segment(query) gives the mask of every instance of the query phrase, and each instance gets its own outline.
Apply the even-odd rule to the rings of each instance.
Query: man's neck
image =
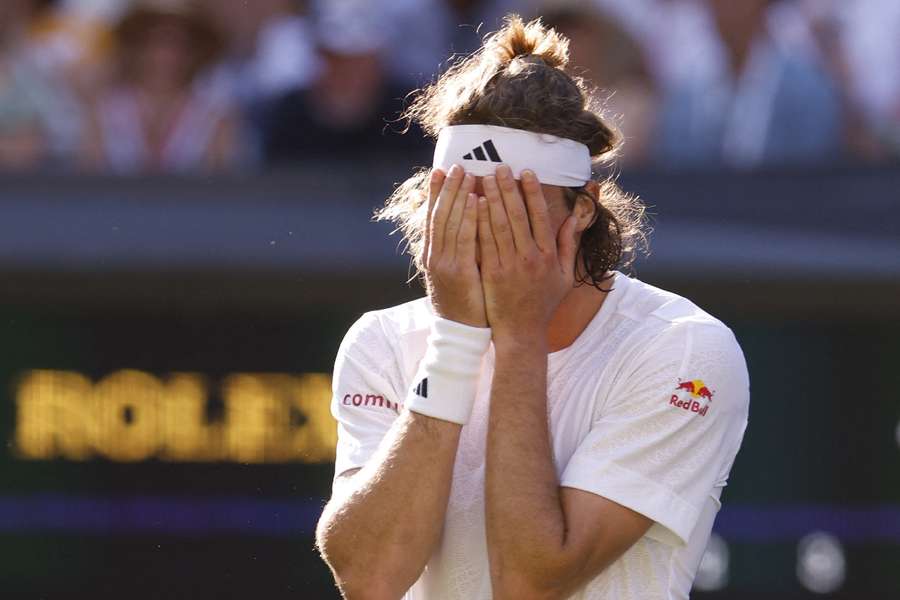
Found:
[[[586,328],[600,309],[608,294],[588,284],[584,284],[572,289],[564,298],[552,317],[547,333],[548,348],[550,352],[561,350],[573,344]],[[608,281],[603,283],[603,287],[608,287],[611,283]]]

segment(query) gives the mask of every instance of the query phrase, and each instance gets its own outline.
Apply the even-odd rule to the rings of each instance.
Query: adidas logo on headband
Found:
[[[500,163],[502,160],[491,139],[489,139],[479,146],[474,148],[468,153],[463,156],[463,159],[468,160],[490,161]],[[486,151],[487,157],[485,154]]]

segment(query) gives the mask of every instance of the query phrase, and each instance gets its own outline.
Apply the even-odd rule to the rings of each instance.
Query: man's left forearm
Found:
[[[543,341],[537,343],[533,338],[527,341],[495,339],[496,360],[492,385],[486,460],[486,522],[488,547],[495,598],[509,597],[536,584],[552,587],[558,574],[565,538],[565,520],[560,501],[558,480],[553,460],[547,417],[547,347]]]

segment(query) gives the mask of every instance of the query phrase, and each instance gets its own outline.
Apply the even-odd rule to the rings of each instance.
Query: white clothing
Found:
[[[877,131],[879,127],[900,129],[900,70],[897,65],[900,58],[900,4],[894,0],[857,0],[853,2],[830,0],[826,2],[807,0],[806,7],[809,11],[820,13],[818,17],[833,20],[839,28],[842,45],[849,71],[850,85],[848,91],[854,101],[858,103],[867,119]]]
[[[749,380],[744,357],[730,329],[686,299],[616,272],[610,293],[594,318],[572,345],[548,356],[548,413],[554,461],[561,485],[593,492],[645,515],[655,521],[645,536],[571,598],[576,599],[655,600],[687,598],[719,507],[719,498],[740,445],[748,418]],[[363,315],[346,335],[336,360],[332,411],[339,425],[335,476],[366,464],[400,411],[423,354],[433,314],[427,298]],[[494,354],[492,347],[485,357],[472,417],[462,430],[442,541],[419,580],[407,593],[406,600],[478,600],[491,598],[484,516],[485,445]]]
[[[154,159],[150,154],[137,99],[133,93],[126,89],[119,89],[104,96],[100,101],[97,116],[101,128],[104,156],[111,171],[118,174],[131,174],[156,168],[171,172],[181,172],[200,169],[206,167],[206,155],[219,126],[226,116],[226,108],[220,101],[202,93],[192,93],[179,115],[176,123],[166,139],[158,165],[153,164]]]
[[[380,19],[379,23],[386,35],[386,64],[392,79],[417,87],[427,84],[449,66],[451,57],[469,54],[480,47],[483,36],[500,28],[503,17],[510,12],[528,16],[537,13],[539,0],[484,0],[473,4],[473,8],[465,15],[460,14],[444,0],[370,0],[366,4],[374,8],[373,19]]]
[[[234,56],[220,62],[204,75],[201,86],[207,94],[226,105],[235,102],[249,112],[257,111],[260,104],[292,91],[309,88],[321,73],[322,63],[315,49],[313,28],[308,19],[300,16],[282,16],[267,20],[259,29],[252,54],[246,57]]]
[[[838,128],[837,101],[808,21],[798,7],[790,3],[773,4],[766,12],[763,30],[754,37],[744,67],[735,74],[711,10],[702,3],[683,0],[660,8],[656,23],[660,29],[648,40],[651,62],[665,95],[660,138],[664,160],[699,165],[713,160],[741,168],[758,167],[768,162],[823,160],[837,150],[836,137],[827,133]],[[807,116],[809,121],[792,117],[796,113]]]

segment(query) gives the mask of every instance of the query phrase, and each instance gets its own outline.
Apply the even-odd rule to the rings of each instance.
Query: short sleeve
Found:
[[[681,322],[672,324],[643,349],[634,361],[622,368],[607,398],[602,399],[590,431],[562,472],[561,485],[595,493],[645,515],[662,527],[650,528],[661,540],[672,544],[687,543],[705,505],[711,496],[718,501],[718,488],[724,487],[747,425],[749,405],[749,379],[743,354],[731,331],[720,323]]]
[[[331,411],[338,424],[338,437],[335,466],[335,478],[349,470],[362,467],[372,456],[399,413],[401,397],[398,393],[400,376],[400,370],[391,341],[375,313],[366,313],[352,326],[343,339],[336,359],[333,378]]]

